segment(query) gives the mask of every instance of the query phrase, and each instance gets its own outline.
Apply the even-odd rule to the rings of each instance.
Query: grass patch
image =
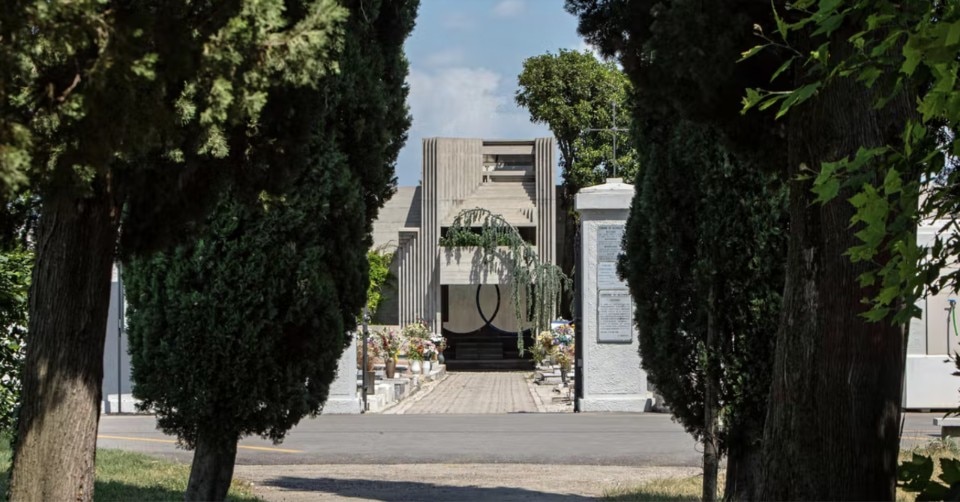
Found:
[[[684,502],[701,500],[702,490],[702,476],[691,476],[689,477],[661,478],[649,481],[634,488],[625,488],[609,491],[604,494],[604,499],[614,501]],[[721,485],[718,490],[718,497],[722,497],[723,489]]]
[[[960,458],[960,445],[955,438],[945,438],[934,440],[925,444],[917,446],[909,450],[901,450],[899,457],[900,462],[911,459],[914,453],[921,455],[930,457],[933,461],[934,470],[931,480],[938,480],[942,471],[940,467],[940,459],[944,458],[951,459],[956,459]],[[905,492],[898,488],[896,500],[908,502],[916,500],[916,493]]]
[[[190,466],[127,451],[107,449],[97,449],[97,457],[95,491],[95,501],[164,501],[183,500],[190,471]],[[0,438],[0,497],[5,497],[12,454],[8,440]],[[253,493],[248,483],[234,479],[231,486],[227,499],[237,502],[256,502],[260,500]]]
[[[606,492],[604,498],[610,501],[684,502],[701,500],[702,488],[702,476],[682,477],[656,479],[632,488],[623,488]],[[920,445],[909,450],[902,450],[899,457],[901,461],[910,459],[914,453],[931,457],[934,462],[934,480],[940,475],[939,458],[960,458],[960,443],[953,439],[943,439]],[[905,492],[898,488],[895,500],[909,502],[916,500],[916,494]],[[718,498],[723,496],[723,474],[721,472],[719,481]]]

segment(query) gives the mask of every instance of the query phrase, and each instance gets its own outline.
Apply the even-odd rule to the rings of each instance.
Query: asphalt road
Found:
[[[623,414],[520,413],[514,414],[456,415],[329,415],[305,420],[290,433],[280,446],[256,437],[241,440],[237,461],[240,465],[273,464],[407,464],[411,463],[482,464],[503,463],[569,465],[668,466],[698,466],[702,458],[691,436],[664,414]],[[154,416],[103,416],[100,423],[98,446],[137,451],[189,462],[193,453],[176,447],[174,439],[156,430]]]
[[[242,439],[238,457],[238,464],[298,464],[515,463],[646,466],[697,466],[701,460],[699,449],[690,436],[666,414],[624,414],[519,413],[471,415],[332,415],[306,419],[289,433],[280,446],[256,437]],[[190,461],[192,453],[176,447],[174,439],[157,430],[153,416],[111,415],[101,417],[98,446],[137,451]],[[931,421],[943,413],[908,413],[904,421],[902,446],[906,448],[938,438],[939,431]]]
[[[691,437],[665,414],[627,414],[520,413],[471,415],[390,415],[324,416],[303,421],[280,446],[255,438],[242,440],[238,454],[236,476],[252,482],[257,495],[270,502],[374,500],[395,502],[428,500],[435,501],[477,500],[495,502],[542,500],[565,502],[592,500],[610,490],[659,478],[698,475],[701,456]],[[173,440],[156,430],[153,416],[106,416],[101,419],[99,446],[138,451],[189,463],[192,452],[177,449]],[[901,446],[906,448],[935,439],[939,432],[931,420],[943,413],[910,413],[905,416]]]

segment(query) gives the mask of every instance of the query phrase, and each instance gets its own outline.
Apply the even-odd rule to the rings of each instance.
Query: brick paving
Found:
[[[532,396],[527,381],[528,372],[450,372],[447,377],[422,394],[385,412],[389,414],[481,414],[537,412],[538,408]]]

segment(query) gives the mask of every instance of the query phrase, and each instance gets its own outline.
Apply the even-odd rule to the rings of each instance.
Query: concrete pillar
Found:
[[[626,284],[616,276],[616,259],[622,252],[622,237],[634,190],[632,186],[615,177],[604,184],[583,189],[576,196],[575,207],[581,216],[581,262],[577,264],[577,281],[582,281],[582,313],[583,395],[578,402],[580,411],[641,412],[648,410],[652,402],[652,396],[647,388],[645,372],[640,367],[638,333],[633,320],[633,302]]]

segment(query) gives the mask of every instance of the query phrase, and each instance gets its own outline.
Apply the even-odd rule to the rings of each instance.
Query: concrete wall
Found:
[[[452,248],[440,248],[440,284],[455,285],[498,284],[505,284],[509,282],[508,271],[502,264],[501,259],[496,255],[487,257],[488,261],[484,264],[484,256],[478,247],[456,247]],[[501,247],[497,249],[508,254],[508,248]]]
[[[960,299],[960,295],[948,289],[920,300],[917,304],[922,313],[920,318],[913,319],[910,324],[904,380],[904,407],[908,409],[954,409],[960,404],[960,378],[952,375],[956,368],[954,362],[947,357],[960,352],[960,338],[954,331],[952,323],[948,318],[949,299]],[[938,229],[945,223],[941,222],[927,222],[918,228],[918,244],[922,246],[931,245]],[[944,275],[957,270],[958,267],[954,264],[943,271]]]
[[[448,289],[448,321],[443,323],[443,327],[457,333],[463,333],[475,331],[483,327],[485,323],[477,310],[477,285],[450,285]],[[491,320],[493,326],[502,330],[514,332],[518,331],[516,319],[516,311],[513,304],[510,285],[499,285],[499,299],[496,287],[492,285],[487,285],[480,288],[480,304],[485,316],[489,319],[496,314]]]

